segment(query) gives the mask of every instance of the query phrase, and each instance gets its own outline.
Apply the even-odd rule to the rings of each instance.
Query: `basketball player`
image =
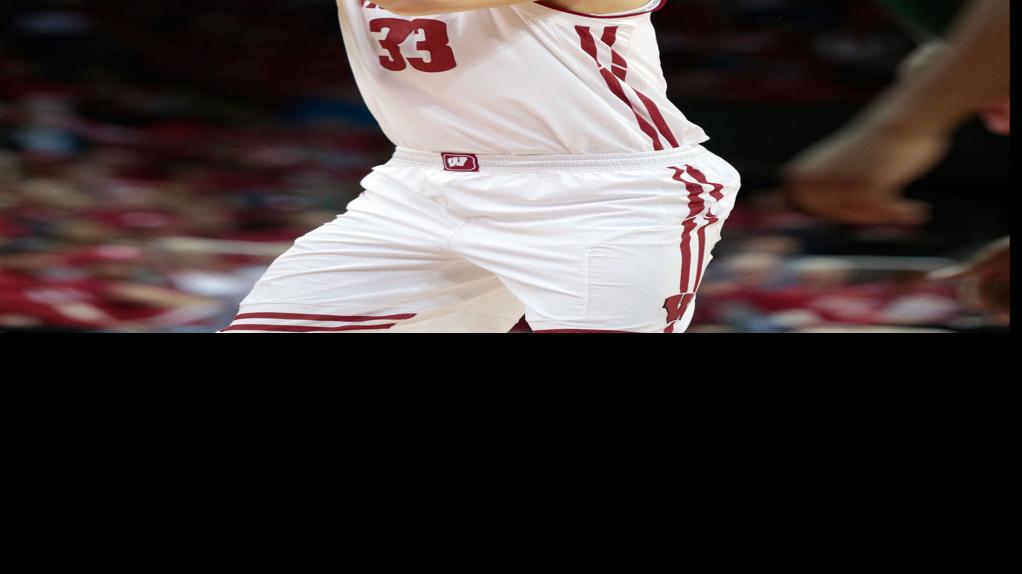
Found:
[[[362,182],[365,191],[339,218],[303,237],[273,264],[242,304],[239,316],[224,332],[507,332],[524,315],[536,332],[684,332],[691,320],[697,289],[741,184],[735,169],[700,145],[709,138],[668,100],[651,16],[666,0],[380,0],[338,0],[340,23],[349,59],[365,102],[396,149],[392,160],[377,168]]]
[[[1010,91],[1010,0],[878,0],[894,14],[904,19],[922,40],[938,38],[949,28],[953,30],[945,47],[930,51],[894,86],[846,128],[802,154],[786,168],[784,188],[792,204],[809,214],[847,224],[922,224],[927,218],[927,205],[903,198],[903,188],[935,167],[947,153],[954,130],[965,121],[980,112],[992,132],[1006,134],[1011,131],[1008,98]],[[1008,239],[994,243],[973,261],[943,276],[962,279],[967,299],[983,310],[1004,313],[1009,310],[1010,247]]]

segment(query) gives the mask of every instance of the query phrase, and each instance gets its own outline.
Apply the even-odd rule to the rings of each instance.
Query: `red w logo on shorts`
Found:
[[[477,157],[472,154],[466,154],[442,153],[445,171],[464,172],[479,172],[479,166]]]
[[[695,293],[679,294],[669,298],[665,302],[664,307],[667,311],[667,319],[668,325],[664,333],[673,333],[675,324],[683,319],[691,302],[695,297]]]

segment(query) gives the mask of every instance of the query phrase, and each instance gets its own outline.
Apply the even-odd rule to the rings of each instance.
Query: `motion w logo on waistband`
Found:
[[[479,172],[479,164],[476,155],[470,154],[442,153],[442,155],[445,171],[462,172]]]

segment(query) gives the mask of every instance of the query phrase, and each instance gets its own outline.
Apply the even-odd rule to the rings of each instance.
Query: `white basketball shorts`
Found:
[[[739,173],[724,160],[700,147],[632,155],[542,156],[476,156],[469,154],[435,154],[399,148],[391,161],[375,169],[362,183],[365,190],[340,217],[301,238],[271,266],[241,305],[240,314],[223,332],[508,332],[524,315],[536,332],[684,332],[692,318],[696,292],[740,187]]]

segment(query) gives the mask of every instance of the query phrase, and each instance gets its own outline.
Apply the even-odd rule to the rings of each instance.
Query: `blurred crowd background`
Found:
[[[363,104],[348,70],[332,1],[324,0],[52,0],[3,2],[0,9],[0,331],[210,332],[223,327],[266,266],[296,238],[335,217],[360,192],[359,181],[373,165],[387,160],[390,148]],[[742,171],[745,188],[706,278],[693,331],[1007,330],[959,304],[952,286],[928,280],[926,274],[1009,232],[1009,139],[989,134],[978,121],[959,132],[954,152],[941,167],[913,187],[912,196],[935,202],[935,219],[925,227],[853,228],[821,224],[788,210],[775,190],[779,168],[799,151],[838,128],[894,78],[898,64],[915,47],[911,36],[871,3],[860,0],[672,0],[655,17],[671,98],[714,139],[707,145]]]

